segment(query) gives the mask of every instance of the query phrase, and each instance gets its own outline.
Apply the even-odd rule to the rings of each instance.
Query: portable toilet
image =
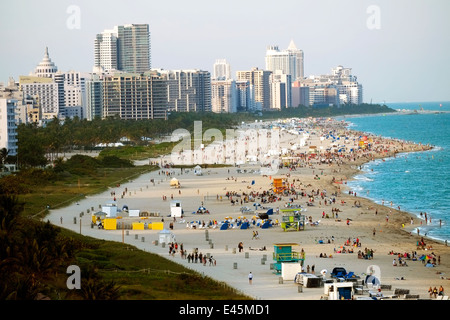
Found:
[[[181,201],[176,200],[172,200],[170,204],[171,217],[182,217],[183,209],[182,211]]]

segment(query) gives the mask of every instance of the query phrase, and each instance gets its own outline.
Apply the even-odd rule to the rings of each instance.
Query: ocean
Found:
[[[370,199],[377,203],[392,206],[416,215],[418,219],[422,219],[422,224],[419,228],[420,234],[441,241],[450,240],[450,188],[448,183],[450,179],[450,102],[415,102],[411,103],[386,103],[390,108],[404,110],[425,110],[444,111],[444,113],[404,114],[390,114],[344,118],[349,124],[349,128],[386,137],[433,145],[433,150],[415,153],[406,153],[398,155],[394,158],[389,158],[385,161],[379,160],[370,162],[363,166],[362,173],[357,175],[353,181],[349,182],[348,186],[360,196]],[[425,223],[425,211],[429,222]]]

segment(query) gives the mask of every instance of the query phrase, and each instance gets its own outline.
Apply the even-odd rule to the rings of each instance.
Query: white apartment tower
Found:
[[[231,79],[231,68],[229,63],[227,63],[226,59],[217,59],[214,65],[214,70],[213,79],[216,80],[227,80]]]
[[[16,99],[0,98],[0,149],[6,148],[11,156],[17,155],[17,149],[18,151],[17,142],[17,128],[15,116],[16,110],[18,104],[18,100]]]
[[[287,74],[280,70],[276,70],[271,76],[270,83],[271,81],[271,108],[280,110],[287,108],[292,107],[292,88],[291,75]]]
[[[237,112],[237,104],[238,100],[236,82],[231,79],[228,80],[211,80],[211,93],[212,111],[216,113],[232,113]]]
[[[81,119],[86,118],[86,110],[87,106],[86,95],[86,82],[90,77],[90,75],[79,72],[73,71],[68,72],[64,73],[64,116],[71,118],[77,117]]]
[[[270,46],[267,48],[265,60],[266,64],[266,70],[274,72],[277,70],[280,70],[287,75],[291,75],[292,81],[301,80],[304,76],[304,55],[302,50],[297,49],[293,39],[286,50],[280,51],[279,46]]]
[[[114,30],[106,30],[98,35],[97,33],[94,43],[94,72],[98,73],[103,71],[106,72],[112,71],[118,69],[117,60],[117,32]]]

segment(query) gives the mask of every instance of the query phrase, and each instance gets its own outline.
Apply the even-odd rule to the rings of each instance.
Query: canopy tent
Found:
[[[100,211],[98,212],[92,213],[92,222],[95,223],[100,222],[107,217],[107,213],[105,212]]]
[[[197,211],[194,211],[193,214],[210,214],[209,210],[204,207],[205,206],[200,206]]]
[[[194,174],[199,176],[202,175],[202,168],[198,165],[194,167]]]
[[[174,178],[172,178],[170,182],[170,185],[171,187],[180,188],[180,183],[178,179]]]
[[[159,232],[159,242],[167,244],[173,241],[175,237],[174,236],[171,232],[165,229],[164,229]]]

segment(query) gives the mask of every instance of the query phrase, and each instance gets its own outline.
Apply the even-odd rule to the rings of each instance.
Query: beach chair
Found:
[[[354,273],[355,272],[350,272],[344,276],[344,278],[349,279],[349,278],[353,278],[355,276]]]
[[[266,229],[270,227],[270,222],[268,221],[264,223],[261,227],[262,229]]]

